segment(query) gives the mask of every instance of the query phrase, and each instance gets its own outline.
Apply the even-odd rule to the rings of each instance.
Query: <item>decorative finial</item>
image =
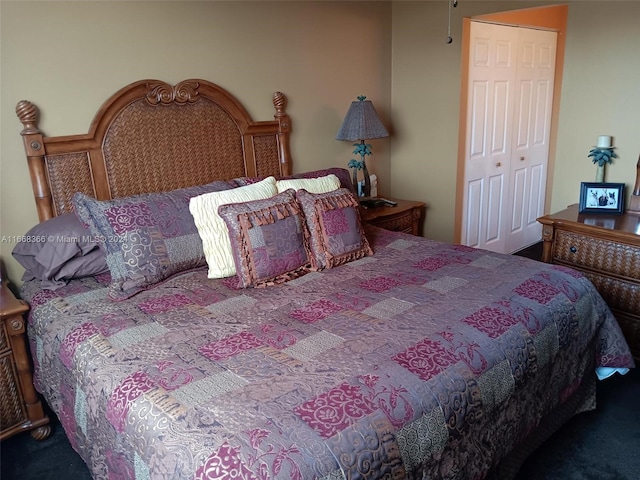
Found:
[[[360,101],[364,101],[366,98],[366,96],[362,95],[361,95],[356,98]]]
[[[282,92],[277,91],[273,95],[273,99],[272,97],[273,104],[278,114],[283,115],[287,100],[285,96]]]
[[[21,133],[23,135],[36,133],[40,133],[37,124],[38,123],[39,111],[35,105],[29,101],[25,100],[18,101],[16,108],[16,113],[21,123],[23,124],[24,128]]]

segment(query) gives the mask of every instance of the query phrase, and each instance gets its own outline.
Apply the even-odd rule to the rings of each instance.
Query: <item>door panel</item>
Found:
[[[495,155],[507,155],[509,151],[509,124],[509,109],[511,101],[510,96],[510,83],[506,81],[496,81],[494,85],[493,106],[493,125],[490,126],[493,133],[491,145],[491,155],[495,157]]]
[[[489,177],[488,194],[488,203],[486,211],[487,218],[485,232],[486,230],[485,244],[484,248],[502,243],[504,236],[502,232],[502,217],[504,194],[504,175],[498,174]]]
[[[551,103],[553,99],[552,82],[548,80],[539,80],[537,83],[537,93],[536,98],[537,102],[536,107],[534,141],[536,146],[544,146],[548,147],[550,128],[549,124],[550,120],[549,116]]]
[[[525,205],[524,196],[526,190],[527,174],[527,168],[522,168],[517,170],[516,170],[512,178],[514,182],[513,189],[514,189],[512,213],[510,225],[510,234],[521,231],[523,229],[524,225]]]
[[[477,157],[481,157],[484,153],[486,116],[488,97],[488,81],[472,82],[472,93],[470,98],[471,112],[469,116],[472,128],[470,132],[470,139],[469,158],[473,159]]]
[[[546,177],[546,172],[542,165],[535,165],[531,167],[530,184],[530,200],[528,206],[526,219],[528,228],[538,224],[537,219],[541,216],[540,209],[544,202],[545,185]]]
[[[466,245],[476,247],[480,245],[480,224],[482,221],[482,212],[480,208],[482,201],[483,195],[484,179],[481,178],[475,181],[469,182],[467,186],[468,190],[467,197],[469,200],[468,219],[464,222],[468,227],[466,233],[466,237],[463,237]]]
[[[529,144],[530,125],[529,125],[531,109],[531,102],[533,97],[532,93],[533,87],[531,81],[523,81],[520,85],[520,107],[517,113],[518,116],[516,124],[517,128],[516,142],[515,149],[525,149]]]

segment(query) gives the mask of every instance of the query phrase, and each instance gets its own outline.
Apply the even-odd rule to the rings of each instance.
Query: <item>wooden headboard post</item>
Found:
[[[173,86],[159,80],[147,79],[125,86],[110,97],[98,110],[86,134],[51,137],[44,136],[38,126],[39,108],[25,99],[17,103],[16,113],[23,126],[22,134],[39,220],[43,221],[73,210],[72,198],[78,191],[102,200],[153,192],[165,191],[245,176],[258,177],[291,175],[292,167],[289,140],[291,123],[286,111],[286,96],[278,91],[273,95],[274,121],[254,121],[240,102],[231,94],[216,84],[200,79],[185,80]]]
[[[273,102],[276,112],[274,116],[279,124],[278,142],[279,146],[280,161],[282,166],[282,173],[286,176],[291,175],[291,156],[289,146],[290,122],[288,115],[285,113],[286,105],[286,97],[280,92],[275,92],[273,96]]]
[[[54,216],[51,193],[46,173],[45,162],[45,152],[42,132],[38,129],[39,109],[29,101],[23,100],[16,105],[16,113],[24,128],[20,133],[23,139],[37,210],[40,220],[51,218]]]

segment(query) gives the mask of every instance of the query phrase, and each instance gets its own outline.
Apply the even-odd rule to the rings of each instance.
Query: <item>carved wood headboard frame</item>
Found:
[[[286,98],[281,92],[274,93],[275,120],[254,122],[241,103],[227,91],[209,81],[198,79],[185,80],[173,86],[161,81],[148,79],[133,83],[119,90],[104,103],[95,115],[87,134],[53,137],[45,137],[38,127],[39,109],[32,103],[23,99],[16,105],[16,113],[23,127],[22,133],[38,214],[40,221],[72,211],[72,197],[77,190],[101,200],[159,191],[164,191],[244,176],[283,176],[291,174],[291,162],[289,146],[290,120],[285,112]]]

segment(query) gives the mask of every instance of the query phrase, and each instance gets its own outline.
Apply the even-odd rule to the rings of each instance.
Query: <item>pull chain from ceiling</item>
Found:
[[[448,0],[448,34],[446,42],[447,44],[451,44],[453,41],[453,39],[451,35],[451,9],[453,5],[453,8],[457,7],[458,1],[459,0]]]

